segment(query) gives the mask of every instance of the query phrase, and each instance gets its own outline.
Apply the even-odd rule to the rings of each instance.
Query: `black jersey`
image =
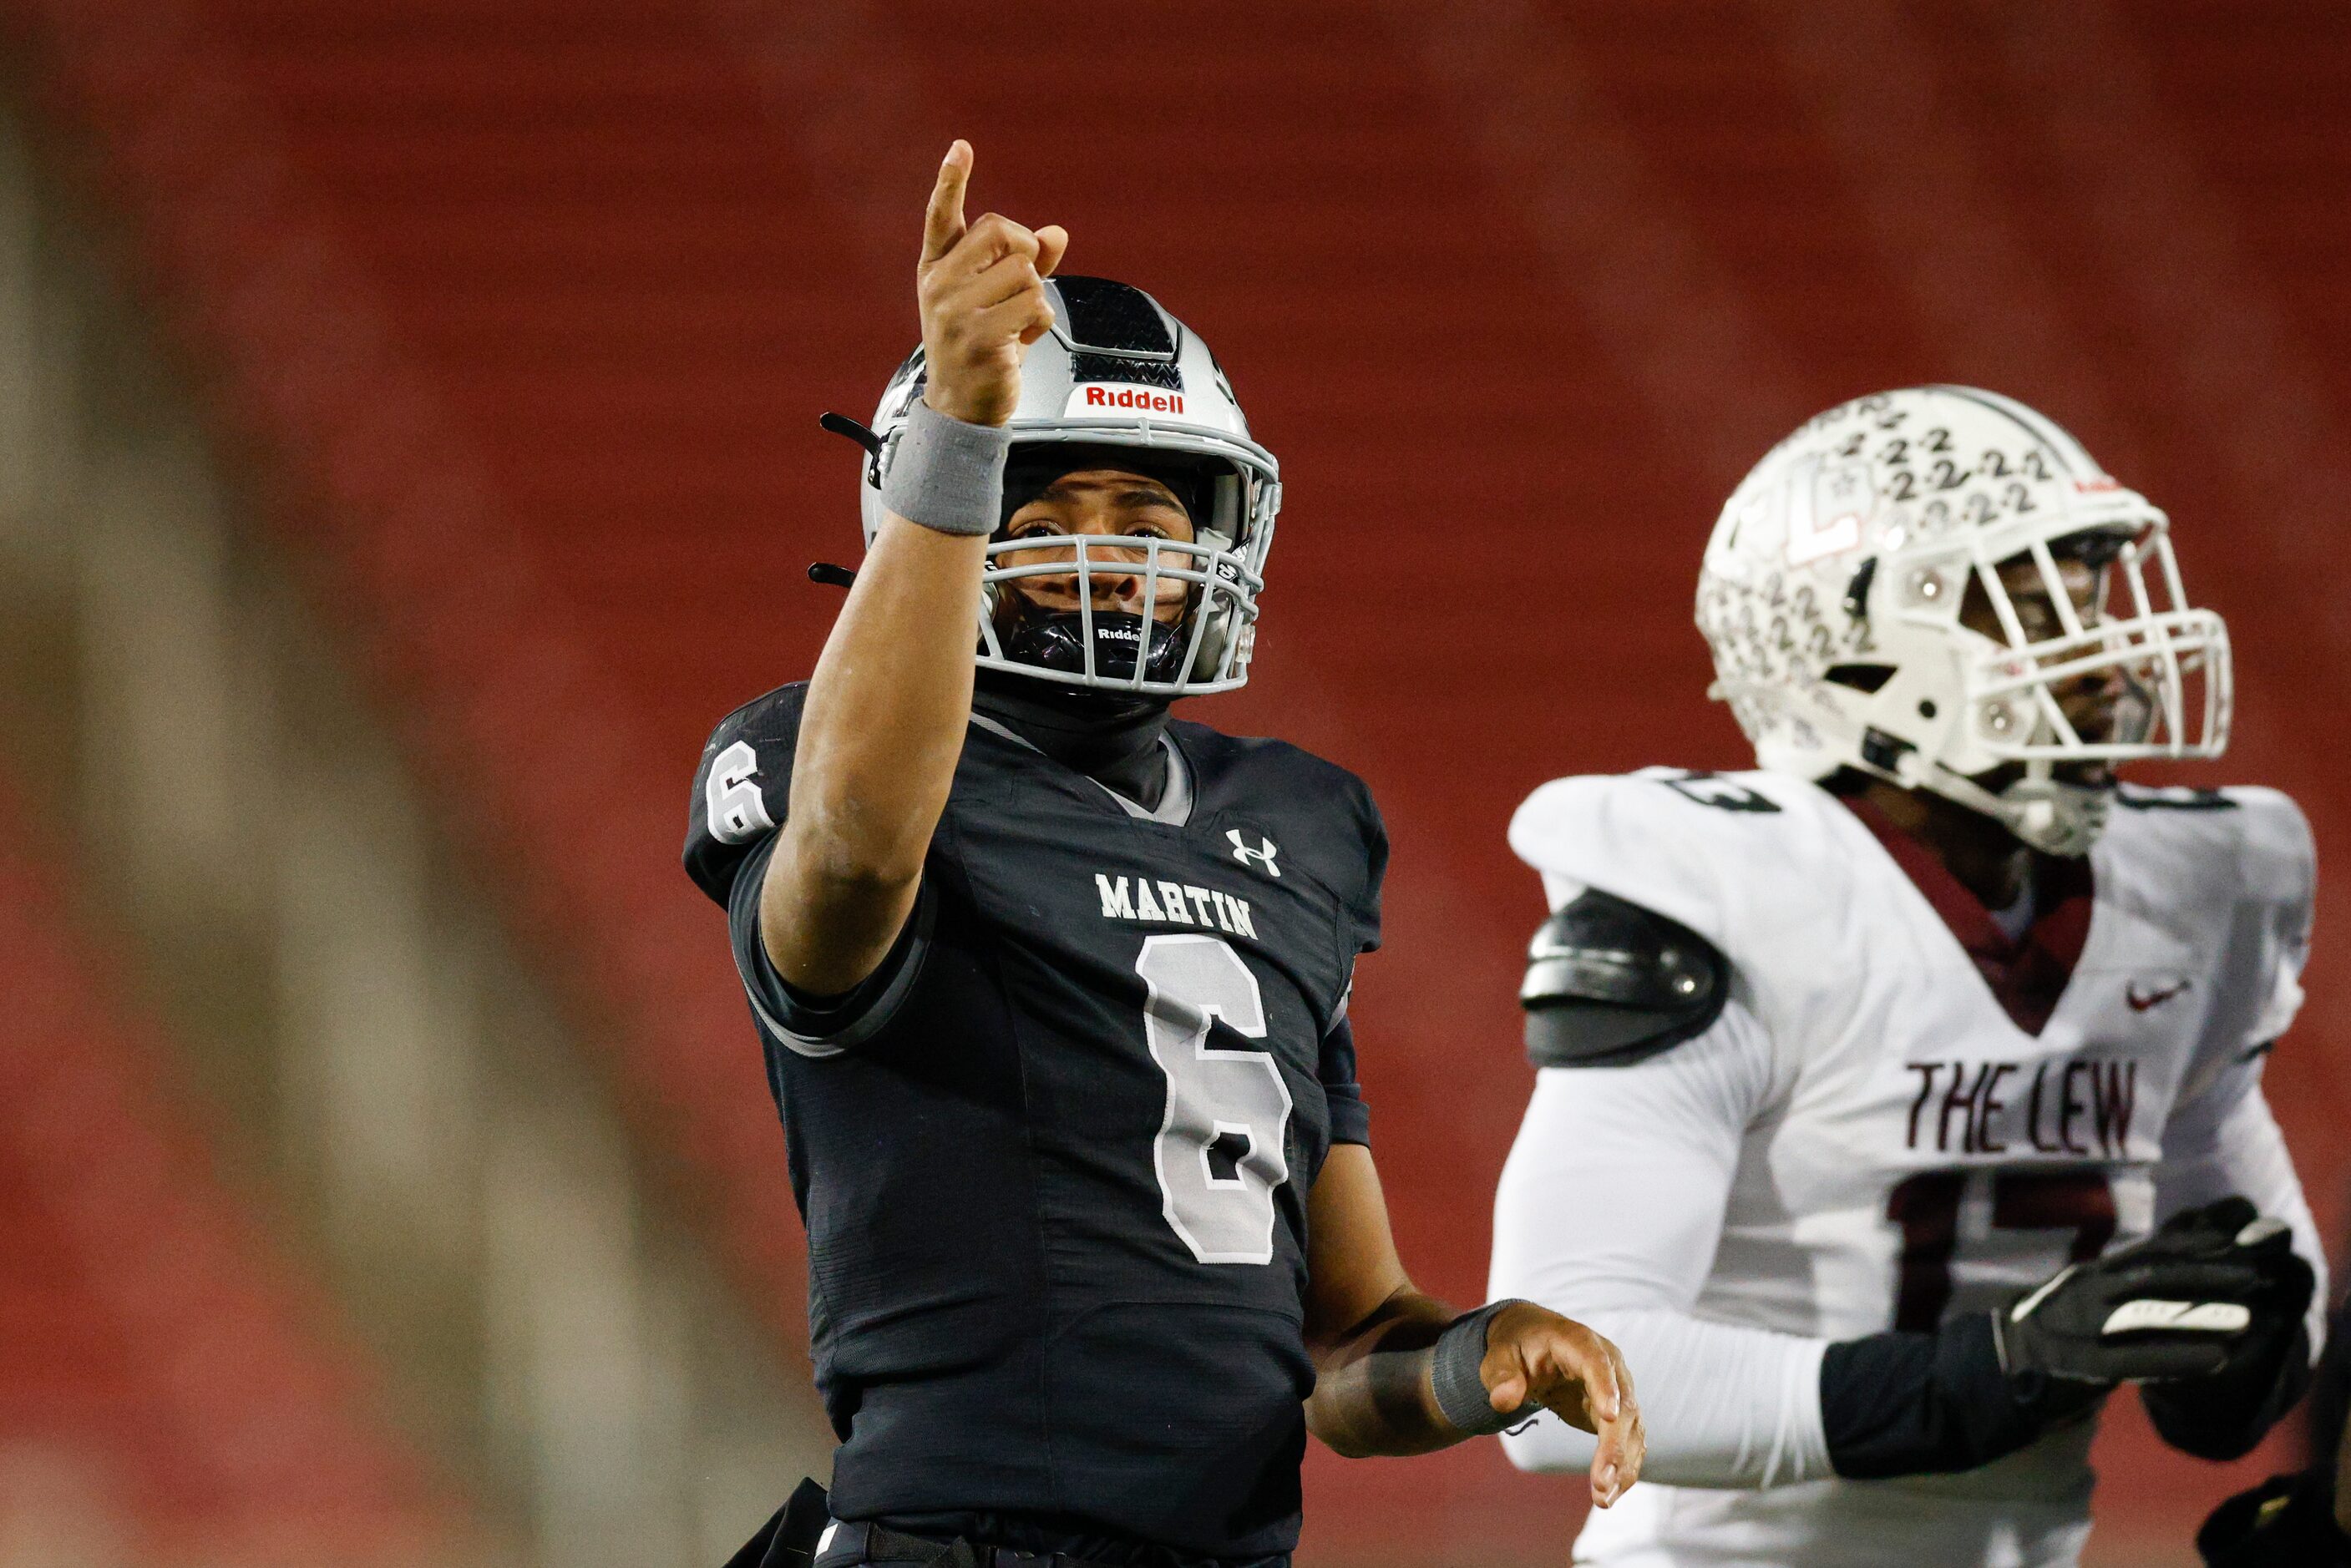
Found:
[[[1332,1141],[1367,1139],[1344,1009],[1357,954],[1376,945],[1386,839],[1367,791],[1355,776],[1286,744],[1171,722],[1169,782],[1158,810],[1146,813],[982,716],[973,719],[912,919],[883,967],[852,996],[818,1007],[780,982],[758,937],[758,885],[784,819],[804,688],[792,685],[729,715],[709,742],[695,787],[685,865],[700,887],[725,907],[788,1137],[790,1180],[809,1232],[810,1332],[816,1378],[837,1435],[835,1515],[923,1531],[1001,1535],[1004,1521],[1067,1521],[1093,1542],[1150,1543],[1194,1557],[1245,1562],[1286,1553],[1296,1542],[1310,1362],[1302,1344],[1307,1194]]]

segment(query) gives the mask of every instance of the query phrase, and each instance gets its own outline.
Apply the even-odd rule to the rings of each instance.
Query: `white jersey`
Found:
[[[1964,1475],[1849,1483],[1830,1471],[1817,1396],[1826,1344],[1983,1310],[2074,1260],[2145,1234],[2169,1213],[2237,1191],[2294,1225],[2297,1248],[2325,1276],[2316,1235],[2258,1084],[2263,1050],[2293,1020],[2310,919],[2314,856],[2300,811],[2274,791],[2127,792],[2089,860],[2086,935],[2047,980],[2041,1011],[2012,1017],[1929,897],[1853,808],[1813,784],[1771,774],[1698,774],[1655,768],[1631,776],[1561,779],[1535,792],[1511,823],[1511,847],[1541,873],[1553,909],[1593,887],[1688,926],[1723,951],[1734,977],[1725,1013],[1699,1037],[1628,1068],[1544,1069],[1499,1193],[1491,1295],[1529,1297],[1589,1322],[1625,1347],[1652,1435],[1648,1479],[1584,1530],[1575,1560],[1622,1568],[1761,1563],[1969,1568],[2074,1563],[2088,1530],[2090,1421]],[[1592,1440],[1548,1417],[1505,1444],[1523,1468],[1566,1469],[1586,1462]],[[2321,1334],[2324,1283],[2313,1300],[2312,1343]]]

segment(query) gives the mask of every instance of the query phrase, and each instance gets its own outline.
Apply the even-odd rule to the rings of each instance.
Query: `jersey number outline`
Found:
[[[1901,1227],[1903,1237],[1894,1326],[1897,1331],[1935,1333],[1952,1293],[1951,1263],[1957,1250],[1959,1210],[1971,1172],[1963,1168],[1920,1172],[1897,1184],[1888,1195],[1886,1218]],[[1992,1171],[1991,1227],[1998,1230],[2073,1230],[2068,1262],[2083,1263],[2099,1256],[2116,1231],[2116,1212],[2110,1181],[2104,1169]]]
[[[1693,803],[1735,813],[1779,814],[1782,809],[1778,804],[1749,787],[1708,771],[1685,769],[1676,775],[1655,780]]]
[[[1288,1179],[1286,1136],[1293,1102],[1276,1062],[1264,1051],[1213,1049],[1207,1044],[1215,1019],[1249,1039],[1263,1039],[1268,1032],[1258,979],[1228,941],[1205,935],[1170,934],[1146,937],[1134,967],[1148,989],[1144,1011],[1146,1045],[1168,1083],[1165,1115],[1152,1151],[1167,1224],[1203,1264],[1264,1264],[1272,1262],[1275,1192]],[[1211,1155],[1237,1139],[1247,1147],[1231,1159],[1231,1175],[1218,1175]]]
[[[758,760],[755,750],[747,742],[737,741],[714,757],[705,782],[705,815],[711,836],[729,845],[744,843],[776,829],[757,781]]]

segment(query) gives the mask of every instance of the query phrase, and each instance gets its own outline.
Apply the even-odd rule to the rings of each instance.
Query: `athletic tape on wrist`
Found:
[[[1504,1308],[1520,1303],[1514,1298],[1492,1302],[1455,1320],[1439,1336],[1432,1350],[1432,1385],[1438,1408],[1448,1423],[1459,1430],[1473,1435],[1499,1433],[1538,1414],[1541,1407],[1532,1402],[1509,1413],[1494,1410],[1480,1374],[1491,1318]]]
[[[1007,430],[968,423],[940,413],[917,399],[897,440],[882,484],[882,501],[890,512],[935,532],[964,536],[991,535],[999,524],[1006,460],[1011,441]]]

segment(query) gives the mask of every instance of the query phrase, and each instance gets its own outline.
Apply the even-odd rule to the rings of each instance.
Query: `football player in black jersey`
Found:
[[[1356,955],[1376,945],[1385,836],[1364,785],[1350,774],[1279,742],[1238,739],[1166,716],[1171,699],[1242,684],[1280,485],[1207,347],[1142,292],[1106,280],[1052,276],[1067,236],[962,211],[972,153],[958,141],[937,176],[916,279],[924,340],[885,394],[864,440],[865,557],[810,681],[773,691],[723,721],[701,762],[685,856],[690,874],[729,914],[736,956],[765,1044],[810,1245],[810,1314],[816,1378],[840,1441],[820,1563],[999,1560],[1020,1552],[1154,1568],[1286,1564],[1300,1527],[1299,1465],[1309,1429],[1345,1455],[1426,1452],[1548,1406],[1601,1437],[1590,1489],[1604,1507],[1635,1480],[1645,1447],[1630,1379],[1614,1346],[1581,1325],[1523,1302],[1460,1313],[1415,1290],[1397,1260],[1369,1147],[1346,1009]],[[794,1528],[782,1514],[738,1561],[783,1563]]]

